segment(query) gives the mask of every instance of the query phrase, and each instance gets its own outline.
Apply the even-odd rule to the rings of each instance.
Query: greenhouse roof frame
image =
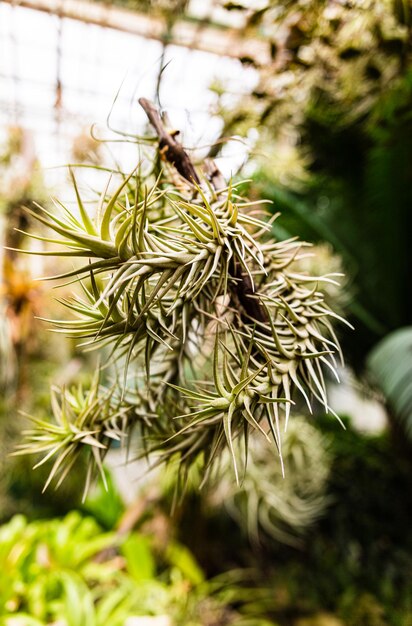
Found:
[[[187,18],[183,15],[176,19],[170,31],[163,16],[134,11],[114,5],[80,0],[2,0],[8,4],[45,12],[99,26],[111,28],[161,42],[233,58],[245,59],[256,65],[262,65],[268,63],[270,59],[270,43],[262,39],[243,37],[243,29],[229,27],[225,25],[213,23],[209,20]]]

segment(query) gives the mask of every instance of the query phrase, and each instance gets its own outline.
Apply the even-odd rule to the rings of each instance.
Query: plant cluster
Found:
[[[80,284],[83,293],[63,302],[76,318],[53,322],[58,331],[82,340],[88,348],[110,348],[109,362],[116,361],[119,373],[116,384],[105,390],[98,373],[90,391],[75,393],[63,389],[53,396],[52,408],[56,425],[36,420],[19,452],[46,453],[45,459],[56,458],[51,474],[64,479],[84,445],[90,445],[92,464],[99,466],[112,440],[124,440],[135,428],[145,452],[157,452],[162,460],[178,455],[182,472],[201,456],[207,473],[226,446],[230,452],[236,476],[240,476],[238,451],[243,448],[242,463],[246,462],[249,432],[254,430],[275,443],[282,464],[282,430],[287,428],[295,389],[312,410],[312,398],[329,411],[323,367],[337,376],[335,356],[341,353],[331,322],[340,317],[328,307],[320,286],[335,279],[331,276],[319,277],[297,272],[294,263],[306,252],[306,245],[296,240],[275,241],[262,207],[240,195],[240,183],[224,183],[220,174],[201,175],[183,160],[174,143],[174,134],[160,140],[161,149],[183,177],[167,164],[156,176],[140,165],[128,175],[118,172],[120,184],[113,190],[108,183],[97,200],[95,214],[86,209],[73,174],[72,179],[77,200],[78,215],[56,200],[57,214],[38,206],[30,214],[62,238],[44,237],[45,242],[63,245],[63,250],[46,250],[47,255],[87,259],[86,263],[58,277]],[[236,446],[242,434],[246,445]]]

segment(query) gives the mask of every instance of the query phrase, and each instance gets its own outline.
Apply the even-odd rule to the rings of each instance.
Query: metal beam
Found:
[[[111,28],[143,37],[164,42],[166,38],[167,31],[165,22],[161,17],[128,10],[116,6],[82,0],[0,0],[14,6],[18,6],[41,11],[99,26]],[[269,43],[264,40],[245,38],[240,30],[223,27],[219,27],[209,23],[188,21],[181,18],[176,21],[167,39],[167,43],[216,54],[233,58],[251,58],[257,65],[269,63],[270,57]]]

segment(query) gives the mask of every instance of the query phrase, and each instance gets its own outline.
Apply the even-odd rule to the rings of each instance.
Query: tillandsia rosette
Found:
[[[297,272],[293,264],[305,253],[307,245],[294,239],[276,242],[271,233],[271,221],[259,203],[249,201],[240,194],[241,183],[226,182],[213,164],[208,163],[204,173],[196,170],[173,133],[168,133],[154,107],[146,100],[140,101],[159,136],[159,152],[165,162],[158,176],[145,174],[141,164],[128,175],[119,173],[119,185],[112,191],[109,183],[99,197],[94,215],[86,209],[72,171],[71,175],[78,205],[77,215],[57,201],[58,215],[39,206],[31,212],[40,222],[62,237],[45,239],[64,248],[45,254],[87,259],[82,265],[58,277],[80,283],[84,295],[62,301],[76,318],[54,322],[56,329],[80,340],[90,348],[111,347],[111,356],[125,372],[111,389],[103,388],[98,373],[89,392],[75,393],[63,390],[53,396],[52,408],[56,424],[36,421],[18,453],[44,452],[44,460],[55,457],[52,475],[61,481],[84,445],[90,445],[92,462],[99,467],[113,439],[124,439],[135,429],[145,453],[157,453],[157,460],[167,460],[177,456],[183,473],[200,455],[207,475],[215,459],[228,447],[237,479],[246,457],[248,435],[253,429],[275,444],[282,462],[282,432],[286,430],[295,392],[302,396],[311,412],[311,399],[317,400],[329,411],[323,369],[336,373],[335,356],[342,357],[332,324],[338,316],[326,305],[321,285],[334,280],[334,276],[317,277]]]
[[[272,446],[263,437],[251,436],[249,442],[247,471],[240,486],[236,486],[229,473],[230,460],[228,453],[223,454],[214,480],[210,481],[209,502],[213,505],[224,505],[232,516],[247,533],[253,542],[264,542],[268,536],[282,543],[296,546],[300,544],[305,533],[324,513],[331,501],[326,492],[332,460],[329,440],[320,431],[303,416],[294,416],[291,420],[282,442],[282,451],[286,475],[282,476],[280,464],[274,457]]]

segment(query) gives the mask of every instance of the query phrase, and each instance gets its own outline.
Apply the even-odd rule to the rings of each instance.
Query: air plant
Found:
[[[290,423],[288,429],[283,438],[283,456],[286,476],[282,476],[280,464],[274,459],[272,446],[262,437],[251,436],[249,443],[249,455],[247,471],[241,486],[236,486],[228,473],[230,460],[226,452],[223,456],[216,477],[216,482],[210,484],[213,488],[210,495],[210,502],[215,505],[224,505],[232,516],[246,531],[253,542],[262,541],[268,536],[282,543],[298,546],[302,537],[308,529],[325,511],[330,501],[326,491],[332,458],[328,448],[328,439],[304,417],[296,416]]]
[[[172,131],[167,131],[158,112],[145,98],[140,101],[159,137],[159,155],[164,161],[159,173],[147,173],[142,162],[128,174],[117,172],[119,183],[113,191],[110,180],[100,195],[94,216],[85,206],[74,173],[70,171],[78,207],[77,214],[56,200],[57,214],[38,206],[29,213],[61,238],[49,237],[46,241],[63,246],[62,250],[43,252],[48,255],[85,259],[76,269],[55,277],[80,284],[83,293],[62,302],[76,317],[53,322],[56,330],[81,340],[86,349],[111,347],[109,362],[123,370],[110,390],[101,388],[97,374],[92,392],[77,396],[75,410],[70,390],[61,390],[59,401],[54,394],[52,406],[56,426],[37,420],[18,453],[46,453],[45,459],[55,457],[51,478],[58,472],[60,481],[67,474],[79,450],[90,447],[92,461],[98,468],[113,439],[129,438],[133,429],[139,434],[140,452],[160,461],[178,457],[182,474],[200,457],[207,477],[214,461],[228,448],[237,481],[246,462],[249,432],[255,431],[276,446],[282,466],[282,432],[286,431],[295,396],[300,394],[311,413],[313,400],[320,402],[328,412],[324,367],[336,376],[335,357],[342,357],[332,324],[339,316],[326,305],[321,285],[335,280],[333,275],[319,277],[297,272],[294,262],[306,254],[307,244],[295,240],[275,241],[271,233],[271,222],[262,206],[241,196],[241,183],[226,182],[213,163],[205,163],[204,171],[197,170]]]

